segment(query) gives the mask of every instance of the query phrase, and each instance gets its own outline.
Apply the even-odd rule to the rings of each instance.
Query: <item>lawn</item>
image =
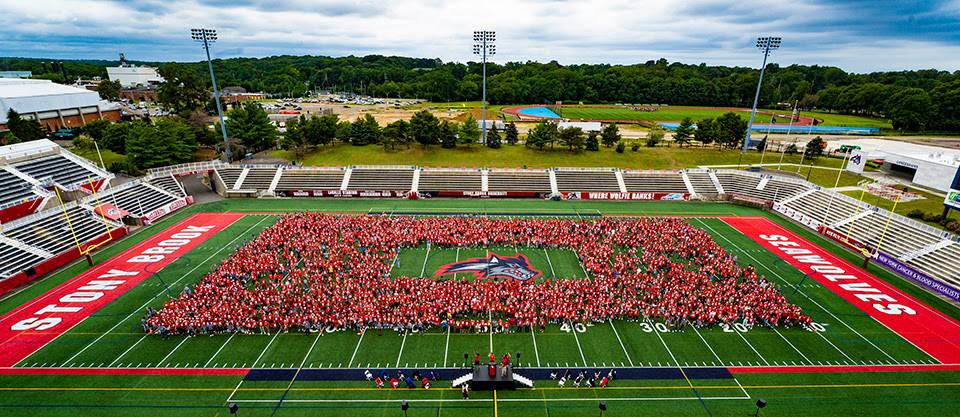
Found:
[[[193,281],[274,220],[275,216],[251,215],[239,221],[103,309],[19,366],[59,363],[81,365],[210,367],[241,366],[338,368],[388,366],[423,367],[460,366],[463,352],[486,350],[521,352],[520,367],[536,365],[559,369],[629,365],[649,367],[845,363],[928,363],[930,358],[816,282],[805,280],[801,273],[718,219],[690,219],[692,225],[708,232],[742,263],[751,263],[826,330],[819,332],[790,329],[691,328],[670,329],[638,322],[618,321],[577,328],[551,325],[543,333],[449,334],[436,329],[422,334],[372,333],[291,333],[183,338],[144,337],[138,321],[145,305],[160,307],[169,286],[174,292]],[[578,416],[596,412],[599,398],[608,401],[608,416],[661,415],[746,415],[752,413],[757,397],[769,401],[761,415],[947,415],[960,391],[960,372],[912,373],[758,374],[734,373],[735,379],[618,380],[606,389],[558,388],[553,380],[537,380],[538,389],[509,392],[475,392],[471,401],[461,401],[445,380],[430,390],[378,390],[363,382],[280,381],[268,382],[241,381],[238,376],[0,376],[0,409],[15,415],[155,415],[159,413],[204,416],[226,415],[226,402],[238,401],[241,415],[286,416],[313,415],[400,415],[399,400],[411,400],[410,416],[514,416]],[[306,210],[376,212],[435,211],[597,213],[715,215],[769,215],[759,211],[726,204],[692,203],[559,202],[506,200],[233,200],[194,206],[95,255],[98,261],[164,228],[194,211],[227,211]],[[494,251],[503,255],[521,252],[547,277],[584,278],[573,251],[504,247],[436,248],[417,247],[403,250],[398,275],[427,275],[441,265]],[[77,264],[12,298],[0,302],[0,310],[7,311],[86,268],[86,264]],[[955,317],[960,311],[874,267],[873,273]],[[789,223],[788,227],[830,250],[838,248]]]
[[[563,117],[573,119],[613,120],[668,121],[677,122],[688,116],[695,121],[706,118],[715,118],[731,110],[722,108],[674,106],[667,106],[652,112],[636,111],[629,108],[573,107],[563,107],[562,112]],[[884,129],[891,129],[890,121],[859,116],[845,115],[824,112],[808,111],[801,112],[801,116],[812,117],[822,120],[822,125],[841,126],[872,127]],[[770,122],[769,113],[780,114],[789,112],[788,110],[776,109],[759,109],[755,120],[756,125]],[[736,109],[742,118],[749,119],[749,109]],[[762,114],[758,112],[763,112],[769,114]]]
[[[88,160],[93,164],[97,166],[108,170],[113,164],[125,161],[127,156],[116,153],[108,149],[101,149],[98,156],[96,149],[91,149],[74,147],[68,150],[73,153]],[[101,158],[104,166],[101,166]]]

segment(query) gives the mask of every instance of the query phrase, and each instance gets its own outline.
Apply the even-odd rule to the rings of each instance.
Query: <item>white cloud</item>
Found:
[[[562,63],[634,63],[662,57],[680,62],[759,66],[759,55],[752,49],[753,39],[761,33],[784,36],[783,48],[774,55],[774,62],[837,65],[852,71],[921,68],[960,69],[960,46],[952,36],[941,36],[934,30],[923,36],[894,33],[882,22],[856,20],[848,5],[808,1],[782,2],[744,0],[734,3],[715,0],[676,1],[658,0],[637,1],[621,0],[569,1],[535,0],[490,0],[483,2],[460,0],[394,0],[389,2],[369,0],[289,0],[278,4],[262,0],[109,2],[89,0],[52,0],[48,1],[0,0],[0,56],[54,56],[111,58],[120,50],[136,60],[199,60],[200,52],[188,39],[189,28],[201,26],[217,28],[221,35],[217,50],[255,56],[286,54],[347,55],[381,54],[439,58],[456,61],[471,60],[471,31],[483,28],[497,31],[498,61],[556,60]],[[958,9],[956,0],[932,7],[947,14]]]

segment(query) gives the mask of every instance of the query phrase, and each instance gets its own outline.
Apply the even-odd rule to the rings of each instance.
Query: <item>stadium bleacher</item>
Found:
[[[622,174],[624,183],[628,192],[654,192],[677,193],[687,193],[688,191],[679,171],[624,171]]]
[[[70,188],[87,183],[91,180],[96,181],[101,178],[100,174],[87,168],[64,156],[58,154],[18,163],[13,165],[15,169],[40,180],[50,178],[59,185]]]
[[[0,241],[0,278],[6,278],[42,261],[44,258],[36,254],[18,247],[8,242]]]
[[[126,187],[117,191],[100,194],[100,201],[113,203],[118,207],[126,211],[135,216],[140,217],[144,216],[156,209],[171,203],[179,199],[180,197],[164,190],[158,188],[147,183],[138,183],[134,185]]]
[[[11,238],[54,254],[63,252],[76,246],[76,242],[84,243],[99,235],[106,233],[108,227],[113,228],[117,225],[104,224],[102,218],[94,215],[92,211],[82,206],[74,206],[66,210],[66,215],[69,219],[69,224],[65,221],[63,213],[58,209],[41,212],[33,222],[5,231],[4,234]]]
[[[611,169],[599,171],[589,170],[561,170],[557,169],[554,173],[557,183],[559,192],[621,192],[614,170]]]
[[[237,181],[243,171],[243,168],[237,167],[227,167],[223,168],[218,168],[214,170],[215,176],[219,178],[227,190],[232,189],[234,185]]]
[[[449,191],[482,191],[482,172],[479,170],[441,170],[421,169],[419,178],[418,191],[426,192]]]
[[[186,193],[179,181],[171,174],[164,175],[160,175],[151,177],[148,182],[152,185],[179,197],[184,197]]]
[[[249,168],[241,183],[238,185],[233,186],[238,189],[255,190],[265,190],[269,188],[277,172],[277,168],[274,167],[270,168]]]
[[[283,170],[276,189],[281,190],[338,190],[342,184],[344,173],[343,169],[323,170],[310,170],[291,168]]]
[[[715,196],[719,194],[719,192],[709,175],[707,171],[697,170],[686,171],[688,178],[696,193],[703,196]]]
[[[499,170],[491,170],[488,174],[488,191],[495,191],[532,192],[550,193],[552,191],[548,172],[544,170],[540,171],[521,171]]]
[[[353,168],[347,189],[350,190],[373,191],[398,191],[403,192],[412,190],[414,172],[414,168]]]
[[[15,203],[24,199],[37,196],[32,190],[34,185],[21,178],[5,170],[0,169],[0,206]]]

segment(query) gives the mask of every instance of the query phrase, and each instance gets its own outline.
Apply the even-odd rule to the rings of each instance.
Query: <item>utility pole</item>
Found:
[[[761,37],[757,39],[756,45],[764,54],[763,61],[752,107],[747,130],[742,149],[742,153],[746,153],[751,140],[751,133],[758,103],[759,96],[765,69],[768,57],[771,51],[779,48],[781,41],[781,37]]]
[[[194,41],[202,43],[205,51],[214,92],[214,97],[224,143],[224,156],[225,162],[230,163],[232,159],[229,145],[227,132],[224,121],[222,108],[220,100],[220,92],[215,77],[209,50],[209,44],[213,43],[217,40],[218,36],[215,29],[210,29],[196,28],[191,30],[191,36]]]
[[[474,31],[474,39],[475,43],[473,49],[473,53],[482,57],[482,123],[481,121],[482,137],[481,142],[486,146],[487,118],[486,107],[487,103],[486,98],[486,63],[488,55],[492,56],[496,54],[495,37],[495,31]]]

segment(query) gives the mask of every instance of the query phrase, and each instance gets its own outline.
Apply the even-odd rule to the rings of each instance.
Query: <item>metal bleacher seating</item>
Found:
[[[562,192],[621,192],[614,170],[599,171],[557,170],[554,173],[557,182],[558,190]]]
[[[624,171],[622,174],[624,183],[628,192],[656,192],[679,193],[687,193],[688,191],[679,171]]]
[[[101,217],[96,216],[89,209],[79,206],[74,206],[67,209],[66,215],[69,219],[69,225],[64,217],[64,213],[60,209],[46,210],[31,222],[4,232],[6,236],[24,243],[55,254],[63,252],[76,246],[76,242],[84,243],[99,235],[106,233],[107,229]],[[71,225],[73,229],[71,233]]]
[[[39,263],[44,258],[31,252],[12,245],[6,242],[0,241],[0,277],[8,277]]]
[[[16,169],[41,181],[47,178],[52,178],[53,181],[65,187],[70,187],[74,185],[86,183],[91,179],[95,181],[101,177],[98,173],[90,170],[70,159],[62,155],[57,154],[14,164]]]
[[[176,178],[171,174],[170,174],[153,177],[147,182],[178,197],[184,197],[186,194],[182,186]]]
[[[543,192],[550,193],[551,189],[550,179],[547,171],[511,171],[491,170],[488,174],[488,191],[495,191]]]
[[[436,170],[424,169],[420,171],[418,191],[430,192],[443,191],[482,191],[482,172],[479,170]]]
[[[277,172],[277,168],[272,167],[270,168],[250,168],[239,187],[239,189],[256,190],[265,190],[269,188]]]
[[[242,168],[236,167],[228,167],[224,168],[218,168],[214,170],[215,175],[219,177],[227,189],[232,189],[234,185],[239,178],[243,170]]]
[[[32,191],[33,185],[21,178],[16,176],[5,170],[0,170],[0,206],[17,202],[36,195]]]
[[[146,183],[139,183],[101,196],[99,201],[113,203],[122,209],[138,217],[142,217],[156,209],[162,207],[179,199],[180,197]]]
[[[340,169],[332,170],[300,170],[294,169],[284,169],[276,187],[279,190],[338,190],[343,182],[344,171]]]
[[[714,196],[719,193],[715,185],[707,172],[703,171],[688,171],[687,174],[688,178],[696,193],[705,196]]]
[[[370,168],[353,168],[347,189],[349,190],[374,191],[411,191],[413,182],[414,169],[392,169]]]

